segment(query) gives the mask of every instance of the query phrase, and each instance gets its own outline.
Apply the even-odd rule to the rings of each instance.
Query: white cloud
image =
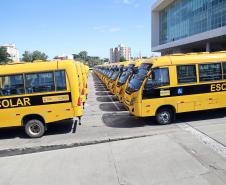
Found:
[[[138,0],[113,0],[114,2],[120,4],[129,5],[135,8],[138,8],[139,6]]]

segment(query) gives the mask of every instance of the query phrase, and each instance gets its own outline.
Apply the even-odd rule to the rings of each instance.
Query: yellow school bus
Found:
[[[121,62],[117,64],[117,68],[112,75],[107,84],[107,88],[109,89],[111,93],[115,94],[116,92],[116,87],[118,80],[125,69],[128,67],[129,61],[125,61],[127,62]]]
[[[81,68],[83,77],[84,89],[86,99],[87,99],[88,91],[88,79],[85,66],[82,62],[81,64]]]
[[[90,68],[88,67],[90,66],[85,65],[85,69],[87,77],[88,78]]]
[[[221,108],[226,107],[226,52],[217,52],[215,53],[206,53],[180,54],[155,58],[151,59],[153,64],[148,74],[144,79],[136,78],[129,83],[126,91],[125,104],[133,115],[140,117],[156,116],[156,121],[160,124],[168,124],[174,121],[176,113],[180,113],[212,109]]]
[[[116,95],[118,99],[121,103],[124,102],[124,97],[126,88],[131,77],[132,79],[133,75],[135,75],[138,70],[137,70],[140,65],[142,64],[143,60],[139,60],[131,62],[130,62],[128,66],[124,71],[117,82],[116,89]]]
[[[41,137],[45,132],[49,123],[53,123],[57,121],[69,119],[76,117],[80,119],[83,113],[81,101],[79,93],[78,75],[75,75],[77,72],[73,61],[55,61],[49,62],[28,63],[12,65],[6,65],[0,66],[0,127],[10,127],[23,126],[27,135],[33,138]]]
[[[79,84],[79,88],[81,100],[83,104],[83,109],[86,101],[85,90],[84,84],[85,82],[84,83],[84,78],[82,72],[82,67],[80,62],[75,62],[75,64],[77,72],[75,75],[78,75]]]

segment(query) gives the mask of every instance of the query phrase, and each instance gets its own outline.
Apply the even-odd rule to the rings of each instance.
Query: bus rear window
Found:
[[[62,91],[66,90],[66,80],[65,71],[61,70],[63,71],[56,71],[55,74],[56,88],[57,91]]]

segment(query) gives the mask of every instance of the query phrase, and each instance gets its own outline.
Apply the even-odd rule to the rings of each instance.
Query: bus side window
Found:
[[[200,82],[213,81],[222,80],[222,76],[221,63],[213,63],[211,64],[200,64],[199,67],[199,74]]]
[[[223,69],[223,78],[226,79],[226,62],[224,62],[222,63]]]
[[[56,90],[58,91],[62,91],[66,90],[66,78],[65,71],[61,70],[62,71],[56,71],[55,74],[56,86]]]
[[[20,75],[16,75],[2,76],[1,79],[1,89],[0,96],[6,96],[17,95],[24,94],[24,83],[23,76],[22,74]]]
[[[55,91],[55,87],[54,83],[53,72],[41,72],[43,73],[38,73],[28,74],[24,75],[26,76],[26,93],[30,94],[32,93],[49,92]]]
[[[158,69],[153,69],[152,73],[153,85],[153,86],[157,88],[158,87],[170,85],[169,73],[169,69],[167,68],[156,68]]]
[[[178,82],[179,84],[184,83],[192,83],[197,82],[196,70],[196,66],[194,65],[180,65],[182,66],[177,66],[177,76]]]

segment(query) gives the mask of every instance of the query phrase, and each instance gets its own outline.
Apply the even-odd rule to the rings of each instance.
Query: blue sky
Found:
[[[60,54],[66,54],[77,53],[82,50],[87,50],[91,56],[109,57],[109,49],[120,43],[126,44],[131,47],[133,56],[138,56],[141,51],[141,55],[151,55],[151,7],[155,0],[8,0],[6,1],[0,1],[0,15],[1,19],[0,28],[0,44],[11,43],[15,43],[21,54],[26,50],[30,51],[37,50],[43,51],[51,58]]]

